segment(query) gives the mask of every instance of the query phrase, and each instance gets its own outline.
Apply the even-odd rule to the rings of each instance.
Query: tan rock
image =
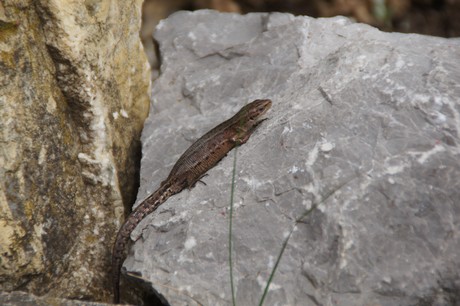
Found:
[[[139,136],[149,107],[149,67],[139,39],[141,0],[133,1],[6,0],[0,3],[0,280],[0,290],[27,290],[39,295],[105,300],[110,300],[110,256],[113,239],[122,219],[123,206],[133,202],[137,185],[136,164],[140,154]]]

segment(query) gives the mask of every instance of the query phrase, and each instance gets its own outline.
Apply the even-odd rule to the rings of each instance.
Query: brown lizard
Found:
[[[127,218],[118,233],[114,244],[112,256],[114,303],[119,303],[120,299],[119,285],[121,269],[122,264],[125,257],[125,251],[131,233],[143,218],[154,211],[171,196],[180,192],[186,188],[191,189],[205,174],[208,170],[212,168],[236,146],[243,144],[247,141],[258,125],[265,119],[260,118],[271,106],[271,101],[267,99],[256,100],[246,105],[236,114],[231,118],[218,125],[203,136],[190,146],[177,161],[166,180],[162,182],[158,190],[145,199]]]

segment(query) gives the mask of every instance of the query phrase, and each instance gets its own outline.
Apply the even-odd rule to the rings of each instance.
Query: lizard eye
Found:
[[[249,116],[251,120],[253,120],[257,119],[258,116],[263,113],[265,109],[263,108],[265,107],[260,107],[258,108],[249,115],[251,116]]]

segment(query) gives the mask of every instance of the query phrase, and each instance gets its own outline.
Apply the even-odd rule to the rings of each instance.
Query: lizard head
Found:
[[[261,118],[270,108],[272,103],[271,100],[267,99],[258,99],[248,104],[242,108],[240,112],[241,112],[244,117],[245,117],[247,125],[251,126],[256,125],[260,120],[261,122]]]
[[[236,115],[229,120],[232,125],[233,130],[236,132],[232,137],[232,142],[233,140],[236,145],[240,145],[246,142],[257,127],[261,122],[266,120],[261,117],[270,109],[272,102],[268,99],[260,99],[252,102],[243,107]]]

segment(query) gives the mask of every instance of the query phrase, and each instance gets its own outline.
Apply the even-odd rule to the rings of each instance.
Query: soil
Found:
[[[288,12],[298,15],[308,15],[314,17],[330,17],[338,15],[342,15],[350,17],[359,22],[367,23],[380,29],[386,31],[391,31],[407,33],[415,33],[445,37],[460,37],[460,0],[340,0],[287,0],[279,1],[275,0],[269,1],[245,0],[247,1],[237,1],[241,6],[243,12],[258,11],[273,11]]]
[[[385,31],[391,31],[407,33],[415,33],[445,37],[460,37],[460,0],[146,0],[144,4],[144,22],[154,19],[154,23],[177,10],[193,10],[207,8],[223,11],[244,13],[253,12],[287,12],[297,15],[306,15],[314,17],[330,17],[338,15],[347,16],[361,22],[369,24]]]

